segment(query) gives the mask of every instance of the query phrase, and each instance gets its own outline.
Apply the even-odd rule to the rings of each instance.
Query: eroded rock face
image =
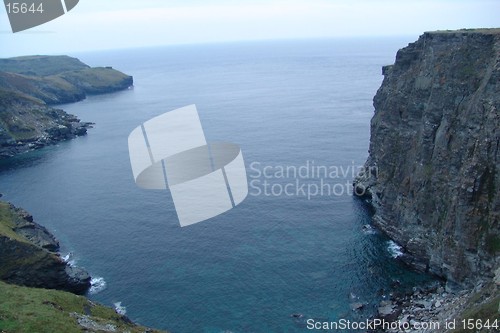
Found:
[[[375,208],[374,223],[407,250],[405,259],[414,266],[462,284],[479,276],[492,277],[494,271],[499,265],[500,238],[499,234],[500,205],[500,29],[425,33],[417,41],[398,51],[395,64],[383,68],[384,80],[374,99],[375,114],[371,123],[370,153],[365,167],[373,171],[354,181],[359,193],[366,188],[366,197]]]
[[[43,227],[34,222],[32,216],[25,211],[5,202],[0,202],[1,223],[3,232],[0,232],[0,279],[6,282],[25,286],[64,290],[79,294],[85,293],[90,286],[90,275],[84,270],[77,267],[70,266],[55,253],[59,248],[59,242]]]

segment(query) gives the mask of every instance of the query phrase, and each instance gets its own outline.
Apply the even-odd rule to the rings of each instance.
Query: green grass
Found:
[[[26,243],[29,243],[29,241],[23,237],[14,232],[13,229],[15,225],[13,220],[17,217],[13,213],[8,203],[4,202],[0,202],[0,236],[5,236],[18,241]]]
[[[132,332],[144,332],[145,328],[127,322],[111,308],[96,304],[83,297],[66,292],[60,291],[16,286],[0,282],[0,330],[8,333],[23,332],[43,333],[48,332],[61,332],[70,333],[83,331],[73,314],[88,315],[91,320],[102,325],[110,324],[115,326],[118,332],[128,331]],[[150,332],[160,332],[154,330]]]
[[[500,28],[463,28],[465,29],[451,30],[444,30],[428,31],[427,33],[437,34],[442,33],[451,33],[449,34],[458,33],[473,33],[494,34],[500,34]]]
[[[57,76],[73,84],[82,88],[86,91],[92,93],[93,90],[97,91],[103,89],[119,84],[129,76],[111,68],[101,67],[96,67],[94,68],[88,68],[76,71],[62,73]]]
[[[67,56],[44,56],[39,55],[35,56],[28,56],[0,59],[0,71],[37,76],[43,76],[54,75],[69,71],[79,70],[87,68],[89,67],[77,59]]]
[[[474,322],[478,320],[484,323],[488,320],[491,324],[496,320],[500,326],[500,312],[499,314],[500,299],[499,288],[492,283],[490,285],[473,295],[468,301],[466,305],[466,310],[462,312],[456,321],[457,325],[457,329],[452,332],[455,333],[462,333],[471,332],[471,331],[458,326],[462,326],[462,320],[474,319]],[[490,328],[490,330],[486,329],[477,330],[476,332],[498,332],[494,328]]]

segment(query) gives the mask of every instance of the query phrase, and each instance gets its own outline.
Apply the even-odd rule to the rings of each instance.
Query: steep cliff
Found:
[[[376,211],[373,221],[382,230],[405,248],[406,254],[403,259],[419,269],[428,271],[461,284],[492,276],[495,269],[500,266],[500,75],[500,28],[475,30],[425,32],[417,41],[398,51],[394,65],[383,67],[384,80],[374,99],[375,114],[372,120],[369,156],[365,166],[367,172],[355,181],[356,192],[367,197]]]
[[[7,282],[26,286],[65,290],[80,294],[86,292],[90,285],[90,276],[82,269],[70,266],[61,259],[55,252],[59,250],[59,243],[46,229],[33,221],[33,217],[25,211],[5,202],[0,202],[0,280]]]

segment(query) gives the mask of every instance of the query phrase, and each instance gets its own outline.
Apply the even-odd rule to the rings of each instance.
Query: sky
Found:
[[[0,58],[31,54],[59,54],[110,49],[134,48],[165,45],[277,39],[334,38],[380,36],[413,36],[413,40],[425,31],[447,29],[490,27],[500,27],[500,0],[353,0],[349,1],[335,0],[213,0],[81,0],[75,8],[57,19],[22,32],[12,33],[5,7],[0,9]]]

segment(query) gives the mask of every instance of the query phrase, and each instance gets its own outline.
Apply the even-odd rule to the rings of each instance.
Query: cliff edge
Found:
[[[0,279],[6,282],[25,286],[64,290],[79,294],[85,293],[90,286],[90,277],[87,272],[80,268],[71,266],[62,260],[56,252],[59,248],[59,243],[46,229],[33,221],[33,217],[23,209],[17,208],[9,203],[0,201]]]
[[[354,185],[356,193],[367,198],[376,211],[373,220],[374,224],[386,233],[404,248],[406,253],[403,259],[418,269],[430,272],[462,285],[469,285],[482,278],[491,279],[500,262],[500,29],[425,32],[417,41],[398,51],[393,65],[383,67],[384,80],[374,99],[375,114],[372,119],[369,155],[365,165],[366,173],[357,178]]]

